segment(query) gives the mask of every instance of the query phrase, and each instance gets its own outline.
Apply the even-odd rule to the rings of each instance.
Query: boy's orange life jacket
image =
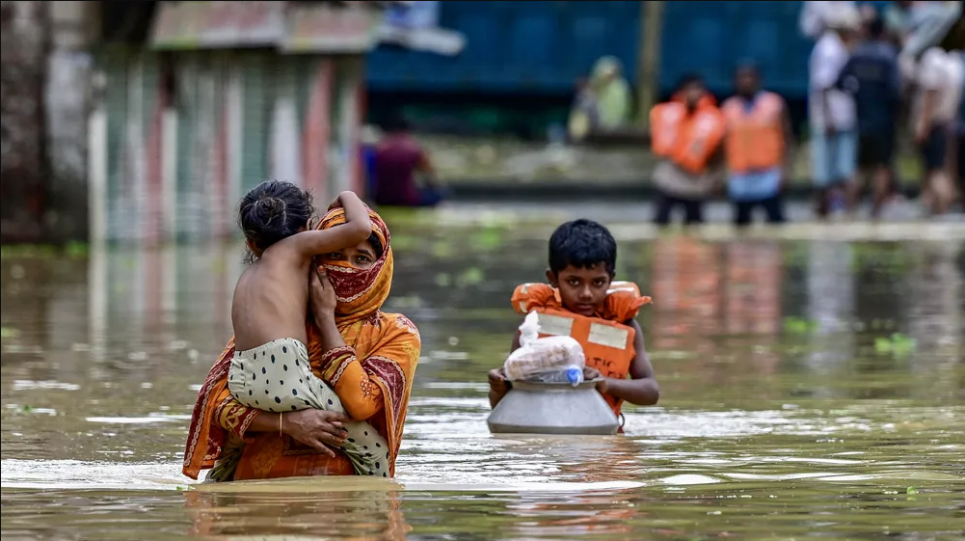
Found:
[[[785,144],[784,129],[784,102],[778,95],[766,91],[760,93],[754,100],[752,108],[747,110],[744,99],[736,96],[729,99],[723,104],[723,113],[726,123],[725,150],[728,168],[733,172],[740,173],[771,169],[781,165],[784,157]]]
[[[512,296],[512,306],[521,316],[535,310],[538,314],[541,338],[549,336],[569,336],[577,340],[583,348],[587,366],[597,369],[606,378],[626,379],[629,375],[630,367],[636,355],[634,344],[635,329],[623,323],[635,318],[640,307],[650,302],[651,297],[641,296],[636,285],[629,282],[613,282],[602,311],[597,317],[589,317],[574,313],[563,307],[558,291],[547,284],[523,284],[517,287]],[[616,416],[620,418],[622,400],[607,394],[602,394]]]
[[[724,136],[725,124],[721,113],[710,96],[705,96],[693,112],[688,111],[687,105],[677,98],[669,102],[658,104],[651,109],[650,114],[652,151],[657,155],[670,160],[680,167],[694,174],[703,173],[707,168],[708,163],[717,150]]]

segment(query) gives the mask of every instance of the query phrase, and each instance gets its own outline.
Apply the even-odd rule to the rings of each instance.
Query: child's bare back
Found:
[[[290,183],[266,182],[252,190],[244,199],[241,206],[241,224],[254,261],[243,273],[235,288],[232,305],[232,318],[236,350],[244,351],[278,339],[294,339],[304,343],[309,274],[315,256],[342,249],[365,240],[371,233],[371,225],[365,206],[353,192],[345,192],[338,197],[346,213],[346,224],[326,231],[309,231],[309,221],[313,213],[310,196]]]
[[[310,261],[301,261],[299,255],[282,241],[268,250],[245,270],[237,282],[232,301],[232,322],[235,334],[235,347],[240,350],[247,350],[279,338],[292,338],[306,343],[306,322],[309,270],[312,266]]]

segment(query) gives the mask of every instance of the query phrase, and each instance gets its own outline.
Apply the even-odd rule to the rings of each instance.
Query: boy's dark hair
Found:
[[[277,181],[266,181],[254,188],[242,199],[239,210],[239,224],[246,237],[254,246],[263,251],[275,243],[296,233],[305,228],[314,212],[311,195],[292,183]]]
[[[612,276],[615,272],[615,268],[617,253],[616,241],[607,228],[596,222],[585,219],[580,219],[573,221],[567,222],[558,227],[549,239],[549,262],[550,270],[555,274],[572,265],[577,268],[590,268],[602,263],[607,271]]]

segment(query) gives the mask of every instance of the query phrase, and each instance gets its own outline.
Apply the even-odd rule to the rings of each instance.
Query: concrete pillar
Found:
[[[87,120],[91,105],[90,81],[93,68],[93,59],[89,49],[96,39],[99,15],[98,2],[89,1],[67,2],[49,2],[50,37],[47,61],[47,82],[44,95],[46,114],[46,141],[50,175],[47,220],[48,237],[57,240],[86,240],[88,236],[88,162],[88,127]]]
[[[0,121],[2,125],[2,144],[0,148],[0,213],[0,238],[4,242],[38,242],[45,236],[44,215],[47,204],[47,165],[45,159],[43,87],[44,83],[44,57],[48,32],[46,2],[34,1],[2,1],[0,5],[0,96]]]

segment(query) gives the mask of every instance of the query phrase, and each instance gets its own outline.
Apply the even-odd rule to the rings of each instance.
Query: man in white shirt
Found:
[[[826,29],[826,21],[833,17],[835,12],[842,9],[855,9],[855,1],[804,1],[799,20],[799,26],[802,34],[811,39],[819,39],[823,34]]]
[[[825,23],[826,29],[811,54],[809,65],[809,114],[811,138],[811,158],[812,178],[816,188],[816,212],[820,218],[826,218],[830,212],[832,199],[840,192],[840,188],[851,181],[855,174],[857,154],[856,112],[853,96],[836,87],[840,73],[850,57],[849,46],[856,37],[860,22],[859,12],[854,7],[837,9],[829,13]]]
[[[922,199],[929,211],[935,215],[947,213],[955,197],[955,187],[947,165],[947,148],[959,114],[959,108],[962,97],[963,69],[961,53],[947,52],[936,46],[925,51],[915,68],[914,79],[916,86],[912,115],[914,136],[920,151],[926,175],[922,189]]]

